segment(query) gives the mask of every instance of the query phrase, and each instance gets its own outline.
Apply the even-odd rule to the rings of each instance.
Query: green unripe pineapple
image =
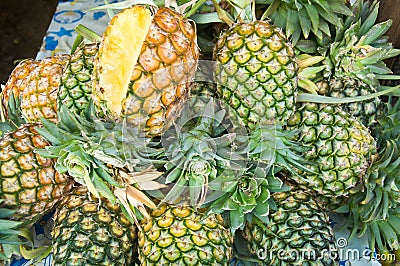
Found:
[[[103,197],[100,201],[89,194],[85,187],[81,186],[74,189],[71,194],[64,198],[57,210],[54,217],[54,228],[52,233],[53,241],[53,265],[130,265],[136,259],[137,231],[136,226],[129,221],[122,212],[118,204],[113,204],[108,200]]]
[[[78,47],[78,49],[74,52],[65,68],[61,77],[61,82],[57,97],[57,102],[58,106],[65,105],[70,110],[74,112],[78,112],[86,109],[90,100],[92,92],[92,82],[93,62],[98,50],[98,43],[91,43],[87,44],[84,44]]]
[[[249,251],[256,256],[262,261],[262,265],[331,265],[335,265],[335,257],[338,258],[335,242],[333,230],[330,223],[328,214],[312,195],[298,188],[290,191],[280,192],[272,194],[277,206],[276,210],[271,210],[269,216],[270,222],[266,224],[261,223],[260,221],[247,223],[243,233],[244,238],[247,240]]]
[[[254,128],[256,123],[261,124],[273,124],[277,122],[284,123],[294,111],[297,92],[297,66],[293,47],[280,29],[264,21],[253,21],[255,22],[233,24],[227,31],[220,35],[214,51],[214,57],[216,61],[216,72],[217,92],[218,96],[235,109],[245,124],[250,128]]]
[[[297,111],[291,118],[288,123],[290,127],[297,128],[302,131],[297,140],[310,148],[303,157],[311,163],[309,167],[310,172],[301,171],[300,176],[293,175],[292,179],[301,187],[316,192],[326,200],[328,204],[334,204],[342,202],[351,194],[351,190],[359,184],[371,163],[376,153],[376,144],[374,139],[367,128],[356,119],[344,112],[338,105],[314,104],[309,103],[300,105]]]

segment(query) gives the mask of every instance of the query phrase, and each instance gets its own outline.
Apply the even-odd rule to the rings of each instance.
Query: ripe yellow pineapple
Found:
[[[164,7],[158,8],[152,16],[150,9],[140,6],[134,6],[124,10],[113,17],[103,35],[98,54],[94,67],[94,98],[104,113],[114,118],[124,117],[129,124],[142,128],[148,136],[159,135],[168,125],[175,116],[181,104],[188,94],[188,84],[194,76],[199,55],[195,30],[191,23],[180,14],[172,9]]]
[[[232,255],[232,235],[229,229],[225,228],[226,224],[221,215],[217,214],[206,215],[200,211],[188,206],[174,206],[165,204],[161,204],[157,209],[153,210],[150,217],[143,220],[141,224],[141,229],[138,234],[139,242],[139,257],[141,265],[228,265]]]
[[[0,141],[0,199],[4,200],[2,204],[8,208],[18,210],[14,213],[13,218],[18,219],[30,220],[49,211],[55,206],[65,193],[69,191],[71,187],[71,181],[68,176],[59,174],[54,167],[54,160],[43,157],[36,153],[35,149],[42,149],[50,144],[37,132],[35,128],[38,124],[26,124],[12,132],[6,133]]]
[[[69,55],[55,55],[57,56],[37,60],[29,59],[22,62],[13,70],[4,88],[2,96],[2,101],[6,116],[8,111],[7,108],[11,92],[13,92],[15,97],[21,97],[21,110],[23,115],[27,120],[29,122],[39,122],[41,117],[55,120],[57,116],[57,107],[56,102],[58,90],[60,84],[60,80],[63,70],[69,59]]]

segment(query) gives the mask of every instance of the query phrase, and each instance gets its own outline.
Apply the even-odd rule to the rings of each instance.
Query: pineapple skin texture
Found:
[[[225,223],[221,215],[210,215],[206,217],[201,213],[194,211],[193,208],[185,206],[174,206],[163,204],[151,212],[151,217],[141,221],[141,229],[138,236],[139,242],[139,257],[141,265],[228,265],[232,255],[232,249],[233,237],[229,229],[225,228]]]
[[[49,158],[45,158],[34,152],[34,150],[44,148],[50,144],[35,130],[36,124],[28,124],[22,126],[14,132],[6,133],[4,137],[0,140],[0,198],[5,200],[3,204],[7,207],[18,210],[12,217],[19,220],[31,220],[51,211],[62,198],[71,189],[72,181],[67,175],[59,174],[54,167],[54,160]]]
[[[78,47],[76,51],[72,54],[70,59],[63,72],[57,97],[57,106],[65,106],[73,112],[78,113],[87,109],[92,95],[92,76],[94,65],[94,61],[98,51],[99,43],[87,43],[89,44],[84,44]]]
[[[254,222],[246,224],[242,234],[247,241],[248,248],[251,253],[263,261],[261,265],[272,265],[276,266],[285,265],[319,265],[328,266],[337,264],[333,258],[338,257],[333,230],[330,224],[328,213],[321,206],[319,202],[308,193],[307,193],[298,188],[293,190],[284,192],[278,192],[271,194],[277,205],[277,210],[271,210],[269,215],[270,223],[263,225],[277,237],[270,234],[261,226]],[[321,250],[328,251],[326,254],[321,254]],[[321,255],[331,255],[324,257]]]
[[[294,174],[291,178],[302,188],[316,192],[331,208],[347,199],[350,194],[351,189],[358,185],[361,181],[368,168],[372,163],[377,152],[376,147],[376,143],[369,130],[356,119],[345,112],[338,105],[333,105],[310,103],[299,105],[298,109],[288,122],[289,127],[301,129],[301,132],[297,140],[310,148],[304,155],[305,159],[314,164],[310,166],[311,173],[301,172],[302,179]]]
[[[52,233],[53,241],[53,265],[132,265],[137,256],[136,246],[137,244],[137,228],[123,214],[118,204],[113,204],[108,200],[104,198],[100,200],[88,195],[88,191],[83,185],[75,188],[69,195],[62,200],[54,216],[54,228]]]
[[[297,71],[298,67],[295,58],[294,50],[291,44],[280,29],[263,21],[255,21],[255,22],[235,24],[220,36],[215,47],[213,56],[216,62],[215,74],[217,85],[217,94],[236,111],[246,125],[252,130],[256,124],[271,124],[278,122],[285,124],[287,120],[294,111],[297,92]]]
[[[348,78],[332,78],[329,82],[329,90],[327,94],[328,96],[344,98],[347,97],[352,97],[368,95],[377,92],[376,88],[367,84],[360,80]],[[343,104],[343,110],[355,117],[366,126],[372,128],[377,122],[379,118],[382,114],[383,105],[379,97],[376,97],[365,101]]]
[[[12,91],[15,98],[20,97],[21,101],[21,110],[28,123],[32,123],[39,122],[42,117],[53,121],[57,121],[57,95],[61,81],[60,79],[65,67],[69,60],[70,56],[62,54],[39,60],[28,59],[18,64],[12,72],[5,86],[2,96],[2,103],[7,117],[8,110],[7,110],[9,98]]]

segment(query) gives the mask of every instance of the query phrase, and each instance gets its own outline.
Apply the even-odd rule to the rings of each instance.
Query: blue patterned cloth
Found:
[[[37,55],[37,60],[57,54],[69,53],[76,36],[75,27],[80,24],[90,28],[100,35],[104,30],[110,19],[105,11],[87,11],[92,8],[104,4],[104,0],[60,0],[43,42],[40,50]],[[339,254],[341,259],[339,265],[342,266],[374,266],[381,265],[375,259],[369,260],[368,256],[374,257],[374,253],[369,250],[366,238],[356,238],[347,243],[348,231],[339,231],[338,228],[344,223],[344,217],[332,214],[331,217],[334,227],[336,236],[343,246],[339,248]],[[32,228],[35,238],[35,246],[45,245],[49,245],[51,241],[50,231],[53,224],[51,214],[45,216],[42,220]],[[23,259],[12,261],[11,266],[25,266],[32,265],[30,261]],[[51,254],[36,266],[50,266],[52,257]],[[353,255],[355,250],[358,250],[358,255]],[[118,2],[118,0],[114,1],[108,1],[111,3]],[[359,257],[354,259],[353,257]]]
[[[98,34],[102,34],[110,19],[105,10],[89,11],[92,8],[104,4],[104,0],[64,0],[59,2],[56,10],[43,41],[41,48],[37,55],[37,59],[48,57],[57,54],[69,53],[70,49],[72,46],[76,37],[75,27],[81,24],[91,29]],[[110,1],[108,2],[113,3],[118,2],[118,0]]]

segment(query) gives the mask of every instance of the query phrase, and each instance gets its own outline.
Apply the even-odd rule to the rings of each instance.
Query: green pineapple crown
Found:
[[[37,151],[42,156],[56,159],[55,168],[61,173],[68,173],[78,183],[86,186],[90,192],[97,198],[105,197],[113,203],[118,202],[124,212],[131,222],[137,222],[137,218],[147,215],[144,205],[154,209],[155,205],[142,190],[160,189],[159,183],[152,181],[159,177],[160,173],[153,168],[152,161],[159,153],[158,149],[149,147],[151,141],[140,136],[134,128],[129,128],[123,123],[117,123],[97,118],[92,101],[88,108],[78,116],[75,112],[71,112],[66,106],[61,106],[58,113],[59,120],[57,124],[42,118],[43,128],[37,128],[38,132],[53,145]]]
[[[208,195],[209,184],[219,176],[223,175],[236,176],[241,172],[245,162],[245,158],[241,153],[237,146],[241,141],[239,137],[236,133],[227,133],[226,128],[223,123],[226,111],[217,109],[216,101],[209,97],[209,103],[204,107],[204,111],[199,117],[191,117],[191,107],[184,108],[174,128],[170,128],[163,138],[163,146],[165,147],[166,165],[165,184],[173,184],[163,199],[164,202],[172,203],[189,200],[190,205],[198,207],[203,205]]]
[[[255,218],[265,223],[269,222],[268,215],[271,207],[273,208],[275,204],[271,197],[271,193],[289,190],[282,180],[273,173],[266,173],[264,169],[259,167],[254,163],[250,163],[243,173],[237,176],[222,175],[209,184],[213,191],[207,200],[206,205],[210,213],[222,213],[228,217],[230,224],[231,231],[234,232],[239,229],[243,229],[245,225],[246,221],[250,221]],[[279,167],[273,168],[277,172]]]
[[[291,140],[298,130],[285,130],[277,125],[263,126],[251,131],[249,137],[239,133],[229,133],[230,128],[227,123],[226,111],[218,105],[211,99],[201,115],[192,119],[191,107],[183,110],[174,129],[167,132],[163,139],[166,161],[165,167],[167,171],[164,183],[171,186],[161,201],[171,203],[178,203],[178,201],[190,201],[190,205],[206,207],[210,213],[224,213],[228,216],[233,231],[243,227],[246,221],[254,216],[266,223],[269,207],[274,204],[270,199],[270,193],[287,189],[277,174],[283,169],[294,174],[294,166],[308,171],[300,155],[303,149],[299,144]],[[245,135],[249,131],[245,130]]]
[[[358,79],[371,86],[379,86],[379,80],[391,77],[392,72],[385,64],[383,60],[394,57],[400,54],[400,49],[394,49],[384,34],[387,32],[391,25],[392,21],[388,20],[380,23],[376,22],[379,6],[378,2],[374,1],[371,5],[368,1],[358,0],[353,7],[353,16],[348,16],[345,21],[343,29],[337,29],[337,33],[334,42],[329,45],[327,50],[324,46],[319,48],[321,54],[326,56],[325,64],[326,68],[324,75],[326,77],[348,77]]]
[[[292,43],[301,50],[310,46],[311,43],[316,41],[320,46],[328,42],[334,37],[334,32],[331,31],[334,24],[340,29],[343,28],[343,16],[351,16],[352,12],[346,4],[346,1],[340,0],[321,1],[319,0],[268,0],[266,1],[256,1],[262,4],[267,4],[267,8],[262,17],[270,17],[274,24],[284,30],[287,37],[291,39]]]

